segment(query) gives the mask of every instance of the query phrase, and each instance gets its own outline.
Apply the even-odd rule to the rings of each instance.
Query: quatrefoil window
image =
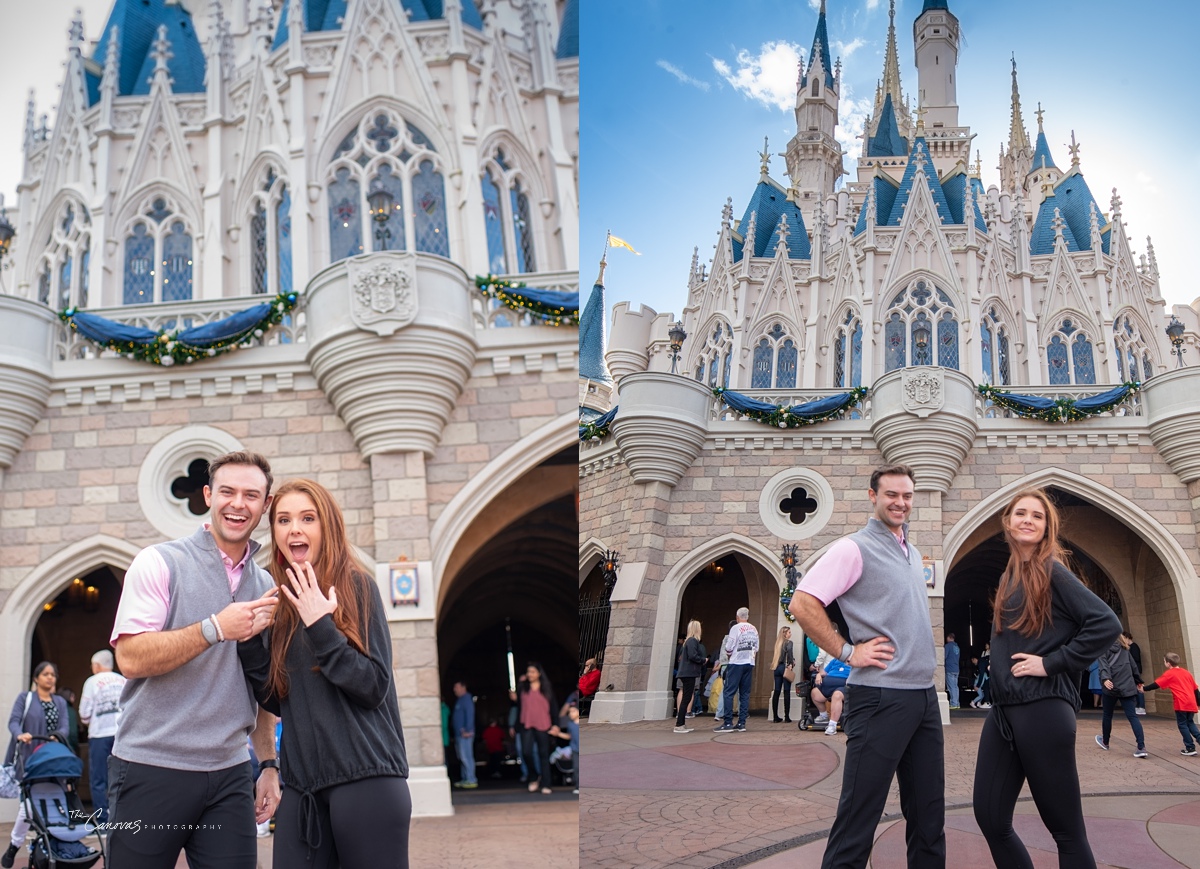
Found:
[[[186,476],[178,477],[171,482],[170,490],[172,495],[187,502],[188,510],[194,515],[200,516],[208,512],[208,507],[205,502],[203,490],[209,481],[208,462],[203,459],[196,459],[188,465]]]
[[[802,524],[808,516],[817,511],[819,505],[816,499],[810,496],[807,489],[803,487],[797,487],[791,490],[790,495],[782,500],[779,505],[781,512],[789,516],[791,522],[797,525]]]

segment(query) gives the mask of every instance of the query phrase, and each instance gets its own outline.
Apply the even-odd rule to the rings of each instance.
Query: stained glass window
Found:
[[[856,323],[851,342],[851,379],[850,386],[857,387],[862,385],[862,347],[863,331],[862,322]]]
[[[1072,346],[1072,354],[1075,371],[1075,384],[1096,384],[1096,374],[1092,344],[1087,338],[1085,334],[1081,332],[1074,340]]]
[[[536,271],[533,245],[529,203],[526,193],[522,191],[519,179],[513,185],[511,192],[511,201],[513,213],[514,240],[517,256],[519,273],[526,273]]]
[[[337,170],[334,181],[330,183],[328,190],[330,237],[331,261],[335,262],[348,257],[355,256],[363,252],[359,183],[352,175],[348,168],[343,167]]]
[[[1122,381],[1126,380],[1125,369],[1125,355],[1118,347],[1118,351],[1116,354],[1116,359],[1118,367],[1118,372],[1119,376]]]
[[[483,204],[488,252],[489,270],[491,274],[503,274],[508,273],[499,190],[490,171],[484,171],[482,179]]]
[[[1149,380],[1153,375],[1153,369],[1150,358],[1148,353],[1145,353],[1142,360],[1143,364],[1143,380]]]
[[[187,300],[192,298],[192,240],[185,230],[184,224],[179,220],[171,225],[170,232],[163,238],[163,286],[162,295],[163,301]]]
[[[710,361],[709,370],[709,386],[713,388],[717,387],[718,367],[718,358],[715,354]]]
[[[388,151],[393,140],[399,135],[399,131],[390,123],[388,117],[383,114],[379,114],[375,118],[372,126],[366,134],[368,140],[373,142],[377,151],[381,153]]]
[[[698,364],[697,369],[695,375],[695,380],[698,382],[703,382],[704,368],[704,361],[702,358]]]
[[[993,365],[991,324],[986,320],[980,322],[981,352],[983,377],[985,384],[993,384]]]
[[[938,364],[942,367],[958,370],[959,365],[958,336],[958,326],[952,314],[946,310],[938,322]]]
[[[268,292],[268,280],[267,221],[267,214],[263,205],[260,201],[255,203],[255,209],[251,219],[252,266],[251,271],[252,293],[261,294]]]
[[[154,277],[152,265],[154,254],[154,239],[148,233],[145,225],[138,223],[126,241],[126,250],[123,295],[123,304],[140,304],[154,301]]]
[[[797,349],[792,339],[786,339],[778,352],[777,375],[776,387],[787,389],[795,388],[797,371]]]
[[[933,364],[933,345],[932,326],[925,312],[920,312],[912,323],[912,339],[913,343],[912,362],[913,366]]]
[[[59,273],[58,300],[58,309],[62,310],[70,306],[71,279],[72,277],[72,257],[68,254],[60,266]]]
[[[905,325],[902,321],[899,313],[893,313],[887,322],[885,328],[885,370],[890,371],[905,367],[906,359]]]
[[[292,263],[292,242],[290,204],[290,193],[286,187],[282,190],[282,197],[276,207],[276,238],[277,272],[279,276],[279,291],[285,293],[291,292],[293,272]]]
[[[1067,353],[1067,347],[1061,336],[1053,335],[1047,348],[1047,356],[1049,379],[1050,385],[1069,385],[1071,381]]]
[[[839,330],[835,341],[834,350],[834,366],[833,383],[834,387],[842,387],[846,386],[845,377],[846,346],[848,337],[844,330]]]
[[[998,334],[997,342],[1000,367],[1000,385],[1006,386],[1010,384],[1009,347],[1008,338],[1002,327]]]
[[[81,308],[85,308],[88,303],[89,277],[90,261],[90,247],[84,249],[81,256],[80,271],[80,291],[77,307]]]
[[[731,351],[727,351],[724,355],[723,362],[722,387],[728,389],[730,380],[731,360],[732,355]]]
[[[416,250],[449,257],[447,219],[443,179],[441,173],[436,171],[431,160],[421,161],[419,173],[412,180]]]
[[[758,389],[766,389],[772,386],[772,349],[768,340],[763,338],[754,350],[753,357],[751,388]]]

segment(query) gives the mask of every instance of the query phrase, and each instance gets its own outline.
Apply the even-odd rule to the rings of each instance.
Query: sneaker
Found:
[[[1135,714],[1141,716],[1147,715],[1145,708],[1135,708]]]
[[[4,867],[4,869],[11,869],[19,850],[19,846],[10,844],[7,849],[0,858],[0,867]]]
[[[948,707],[951,710],[959,710],[961,707],[958,705],[952,705]]]
[[[837,722],[832,720],[827,723],[824,731],[825,735],[836,735],[837,731]]]
[[[713,732],[719,733],[732,732],[736,729],[731,725],[721,724],[713,729]]]
[[[1109,746],[1104,741],[1102,735],[1096,735],[1095,740],[1096,744],[1102,749],[1106,751],[1109,750]]]
[[[1136,758],[1144,758],[1148,757],[1148,752],[1143,748],[1139,748],[1132,754]]]
[[[257,825],[256,834],[257,838],[265,838],[271,836],[270,823],[269,819]]]
[[[984,702],[986,703],[981,703],[978,708],[981,709],[988,709],[992,708],[992,703],[988,703]]]
[[[746,732],[747,728],[744,723],[740,723],[733,729],[737,732]]]
[[[478,788],[478,782],[464,782],[460,785],[464,789],[474,789]]]
[[[694,728],[686,727],[682,727],[676,726],[672,732],[682,734],[693,732]]]
[[[1195,748],[1185,748],[1179,753],[1184,756],[1196,756],[1197,752]]]
[[[829,712],[823,712],[814,719],[814,724],[826,724],[829,720]]]
[[[694,718],[696,714],[697,713],[691,712],[693,713],[687,713],[684,718]]]

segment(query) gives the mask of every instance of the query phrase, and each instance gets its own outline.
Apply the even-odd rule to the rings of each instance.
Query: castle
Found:
[[[617,302],[607,340],[590,303],[581,326],[581,415],[589,419],[619,405],[608,439],[592,438],[580,448],[580,599],[606,598],[611,610],[602,649],[605,687],[592,706],[592,721],[627,721],[668,715],[675,641],[690,618],[700,619],[711,649],[739,606],[748,606],[768,651],[783,620],[781,546],[795,544],[801,572],[832,542],[865,522],[869,471],[886,460],[914,467],[917,491],[910,532],[925,558],[936,644],[949,629],[975,654],[988,638],[991,593],[1007,558],[998,515],[1013,492],[1031,484],[1052,488],[1065,517],[1064,535],[1083,580],[1115,608],[1152,663],[1171,650],[1200,661],[1200,482],[1200,370],[1180,366],[1174,351],[1195,343],[1200,322],[1194,309],[1177,305],[1173,348],[1152,243],[1141,258],[1131,252],[1117,194],[1101,204],[1088,184],[1077,145],[1066,155],[1052,153],[1038,110],[1036,136],[1029,135],[1013,60],[1010,135],[1000,154],[1000,183],[985,189],[955,91],[961,25],[946,0],[926,0],[913,25],[918,98],[902,95],[893,2],[883,69],[860,152],[845,162],[836,137],[841,75],[831,55],[824,3],[796,91],[794,136],[785,148],[786,180],[772,178],[767,152],[740,220],[727,200],[711,269],[693,258],[681,317]],[[866,397],[836,418],[806,427],[785,420],[770,427],[731,406],[716,390],[737,392],[778,410],[847,394],[868,387]],[[1054,410],[1105,393],[1101,412],[1074,422],[1022,418],[993,389]],[[763,706],[771,689],[770,667],[758,667],[753,699]],[[600,565],[610,551],[619,554],[620,569],[605,586]],[[603,270],[592,299],[603,298]]]
[[[464,677],[487,709],[505,710],[511,660],[542,659],[555,682],[573,683],[575,646],[564,565],[575,542],[577,332],[480,291],[477,275],[512,294],[519,286],[577,294],[579,33],[577,0],[115,0],[97,41],[88,41],[78,17],[70,28],[61,96],[48,114],[30,97],[17,202],[8,205],[0,303],[0,687],[11,696],[26,685],[35,660],[58,662],[62,685],[80,689],[92,651],[106,647],[125,569],[141,547],[194,532],[204,518],[205,459],[241,447],[266,454],[278,480],[310,476],[330,488],[344,510],[352,545],[376,571],[391,626],[396,680],[418,815],[451,812],[438,703]],[[217,332],[261,303],[273,320],[188,357],[176,352],[179,330],[205,326]],[[99,316],[110,334],[162,333],[149,348],[95,343],[71,326]]]

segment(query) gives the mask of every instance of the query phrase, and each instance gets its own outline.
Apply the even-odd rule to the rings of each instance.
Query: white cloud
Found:
[[[713,58],[714,69],[738,91],[766,106],[786,111],[794,108],[801,51],[797,45],[782,41],[763,44],[757,55],[745,50],[739,51],[736,62],[736,70],[723,60]]]
[[[848,44],[835,40],[832,45],[835,55],[844,60],[848,59],[856,50],[867,44],[866,41],[860,38],[856,38]]]
[[[866,7],[868,11],[876,9],[880,4],[881,0],[867,0]]]
[[[839,110],[839,124],[835,132],[836,138],[843,151],[847,152],[845,164],[853,179],[855,162],[862,153],[862,143],[861,136],[864,130],[866,120],[873,107],[873,100],[867,99],[855,100],[851,86],[843,81]]]
[[[657,65],[672,75],[682,83],[688,84],[706,92],[710,89],[710,83],[693,78],[689,76],[677,67],[665,60],[661,59],[657,61]]]
[[[821,3],[821,0],[808,0],[808,4],[813,11],[819,11]]]

